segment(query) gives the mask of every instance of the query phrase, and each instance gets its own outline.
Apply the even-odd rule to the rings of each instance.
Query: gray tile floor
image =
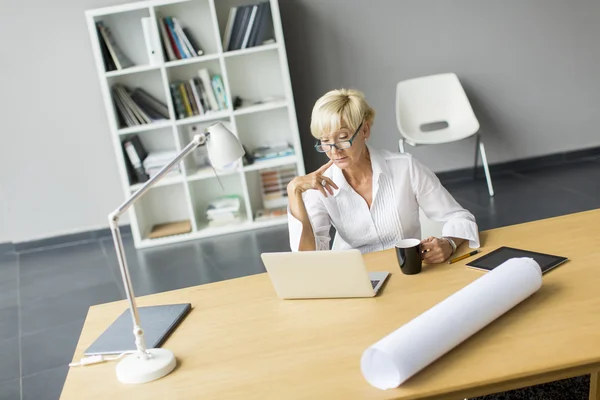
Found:
[[[20,253],[0,254],[0,399],[58,399],[71,358],[88,309],[92,305],[125,298],[110,237],[96,240],[55,247],[30,250]],[[489,199],[484,180],[447,182],[446,186],[462,205],[474,213],[482,230],[591,209],[600,207],[600,159],[587,159],[570,164],[517,173],[510,171],[494,176],[495,198]],[[287,227],[268,229],[138,251],[134,250],[131,237],[124,238],[136,295],[144,295],[264,272],[259,256],[263,252],[289,250]],[[494,398],[516,398],[505,394]],[[552,400],[553,396],[545,394],[545,399]],[[557,400],[561,395],[555,390]]]

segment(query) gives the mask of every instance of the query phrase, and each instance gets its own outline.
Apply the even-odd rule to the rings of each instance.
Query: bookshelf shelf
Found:
[[[175,124],[179,126],[182,125],[192,124],[210,121],[213,121],[229,117],[231,113],[229,110],[225,110],[221,111],[213,112],[202,115],[192,117],[188,117],[183,119],[177,120]]]
[[[241,115],[248,114],[265,111],[273,110],[279,108],[287,107],[288,105],[287,101],[284,100],[280,101],[274,101],[261,104],[253,105],[236,109],[233,113],[233,115],[237,116]]]
[[[143,72],[156,70],[160,69],[160,65],[144,65],[140,66],[136,66],[127,68],[121,70],[117,70],[106,72],[105,76],[109,78],[112,77],[121,76],[125,75],[138,73]]]
[[[172,122],[168,120],[156,122],[153,123],[140,125],[126,128],[122,128],[117,131],[118,135],[126,135],[136,133],[140,133],[144,132],[163,128],[172,126]]]
[[[223,57],[228,58],[232,57],[241,56],[254,53],[279,49],[279,43],[273,43],[271,44],[263,45],[249,48],[245,49],[228,51],[223,54]]]
[[[215,174],[212,168],[206,167],[198,170],[194,173],[187,176],[187,180],[191,182],[199,180],[215,178]],[[217,171],[219,178],[234,174],[238,174],[240,169],[236,168],[231,170],[223,171]]]
[[[205,62],[207,61],[218,60],[220,54],[210,54],[212,55],[199,56],[191,58],[178,60],[174,61],[169,61],[165,63],[165,67],[168,68],[176,67],[178,66],[192,64]]]
[[[154,187],[159,187],[177,184],[182,183],[184,179],[181,175],[177,175],[179,176],[168,176],[159,181]],[[143,184],[139,183],[141,184],[137,184],[130,186],[130,189],[132,193],[140,189],[143,185]]]
[[[286,217],[263,218],[262,213],[270,201],[261,184],[262,174],[278,168],[301,174],[305,174],[278,0],[148,0],[86,11],[86,19],[121,182],[125,199],[140,188],[146,180],[187,145],[192,137],[216,121],[226,124],[238,137],[249,152],[263,147],[286,143],[293,147],[294,155],[258,161],[244,166],[242,160],[230,169],[217,171],[219,180],[207,162],[206,147],[202,147],[179,164],[179,174],[165,177],[132,207],[128,213],[136,248],[144,248],[288,223]],[[235,196],[237,223],[222,225],[215,224],[214,212],[207,213],[208,206],[224,196]],[[190,231],[151,239],[155,225],[187,221]],[[257,15],[252,25],[249,18],[233,18],[235,12]],[[246,106],[233,110],[233,102],[239,98]],[[228,34],[234,41],[225,46]]]
[[[279,157],[267,160],[255,161],[253,164],[243,167],[243,171],[247,172],[276,167],[290,164],[294,164],[298,161],[296,155],[291,155],[289,156]]]

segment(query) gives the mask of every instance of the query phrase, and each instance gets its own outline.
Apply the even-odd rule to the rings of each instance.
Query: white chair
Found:
[[[401,81],[397,84],[396,97],[396,119],[401,138],[399,142],[399,151],[405,153],[404,142],[412,146],[453,142],[476,135],[475,162],[475,174],[480,154],[484,169],[490,197],[494,196],[494,192],[488,166],[484,145],[481,140],[479,130],[480,126],[462,86],[456,74],[452,73],[445,73]]]

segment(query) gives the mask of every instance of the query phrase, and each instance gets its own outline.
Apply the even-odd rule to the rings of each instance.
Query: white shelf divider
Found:
[[[241,223],[217,227],[207,227],[203,207],[222,192],[212,168],[199,168],[191,161],[182,162],[181,174],[164,178],[155,187],[158,192],[148,201],[148,207],[134,205],[129,214],[135,247],[143,248],[267,227],[287,223],[286,216],[263,220],[255,220],[254,216],[264,205],[256,201],[261,188],[255,183],[258,170],[294,164],[298,173],[304,173],[304,169],[293,96],[279,11],[278,0],[266,0],[270,3],[276,42],[228,52],[223,50],[221,35],[231,7],[258,3],[262,0],[146,0],[86,11],[86,19],[114,151],[117,157],[119,177],[125,199],[144,184],[130,183],[122,141],[137,134],[142,141],[148,140],[154,150],[182,150],[187,144],[189,126],[196,124],[205,127],[216,121],[228,121],[233,131],[249,151],[255,147],[277,139],[277,132],[281,132],[281,140],[293,143],[294,155],[259,161],[245,167],[240,160],[235,168],[217,172],[218,176],[229,183],[228,187],[243,198],[245,219]],[[170,79],[186,78],[187,71],[193,74],[194,64],[219,66],[220,71],[210,72],[221,74],[229,109],[178,119],[170,90]],[[147,59],[141,26],[141,17],[149,16],[153,22],[151,30],[159,38],[158,17],[171,16],[178,17],[194,34],[195,38],[208,54],[191,58],[169,61],[159,46],[160,61],[152,63]],[[118,112],[113,102],[111,86],[116,83],[146,88],[167,105],[169,119],[128,127],[119,126]],[[115,41],[134,53],[136,65],[124,69],[106,72],[95,23],[101,20],[116,33]],[[187,214],[191,220],[192,232],[155,239],[147,238],[148,230],[155,224],[166,222],[164,218],[179,218]],[[261,103],[233,110],[233,102],[236,97]],[[268,127],[265,137],[261,139],[262,126]]]

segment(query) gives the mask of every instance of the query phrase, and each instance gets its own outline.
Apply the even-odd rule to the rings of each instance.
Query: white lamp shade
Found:
[[[207,148],[210,161],[215,168],[222,168],[234,162],[243,156],[245,152],[241,144],[235,135],[221,123],[219,122],[208,127],[207,131],[209,134],[207,142]]]

